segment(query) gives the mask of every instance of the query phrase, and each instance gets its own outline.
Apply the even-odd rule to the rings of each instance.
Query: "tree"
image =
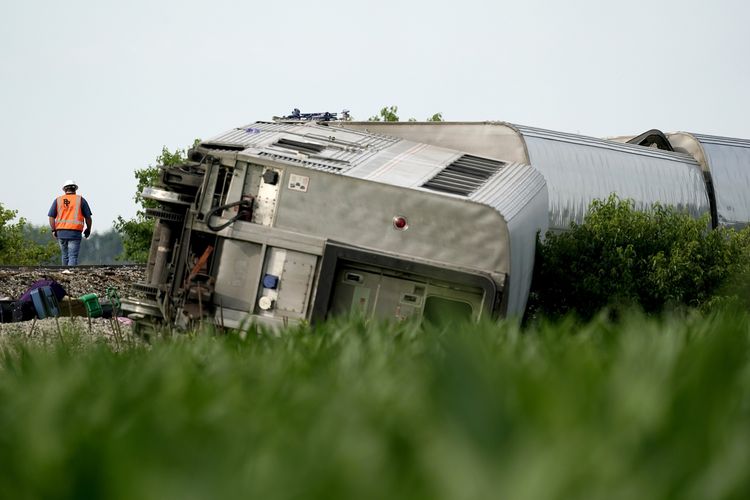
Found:
[[[114,228],[122,237],[123,253],[119,259],[143,264],[147,261],[155,223],[153,219],[147,217],[145,211],[149,208],[158,208],[157,202],[143,198],[142,193],[144,188],[153,185],[158,181],[160,169],[157,165],[170,166],[177,165],[185,160],[185,151],[178,149],[172,153],[164,146],[161,153],[156,159],[157,166],[151,166],[135,171],[135,176],[138,181],[137,189],[134,199],[140,206],[134,218],[125,221],[120,215],[114,223]]]
[[[124,249],[121,235],[115,229],[111,229],[105,232],[93,233],[88,239],[85,244],[81,246],[81,252],[79,256],[79,264],[112,264],[118,261],[123,262],[122,256]]]
[[[387,106],[382,108],[378,114],[370,117],[367,121],[377,121],[394,122],[398,122],[399,118],[397,114],[398,110],[398,106]]]
[[[59,247],[51,237],[48,228],[41,228],[40,233],[46,235],[47,242],[43,244],[36,243],[25,238],[25,232],[28,226],[27,221],[23,218],[19,218],[18,222],[14,224],[9,223],[17,216],[18,211],[7,209],[0,203],[0,263],[7,265],[38,265],[50,261],[54,256],[59,255]]]
[[[379,113],[368,118],[368,121],[374,121],[397,122],[400,120],[397,114],[398,110],[398,106],[386,106],[381,109]],[[439,122],[444,121],[443,118],[442,113],[438,112],[427,118],[425,121],[432,122]],[[416,122],[416,118],[409,118],[408,122]]]
[[[558,316],[573,312],[584,318],[589,318],[606,306],[638,305],[647,312],[658,312],[669,306],[702,307],[712,302],[730,278],[742,272],[750,251],[750,228],[740,233],[724,228],[708,230],[708,217],[695,219],[672,208],[656,205],[648,212],[635,211],[633,200],[622,200],[613,195],[609,199],[593,201],[583,224],[572,224],[569,231],[559,234],[548,233],[544,245],[540,244],[530,305],[532,310],[550,316]]]
[[[117,262],[119,257],[123,251],[122,239],[119,233],[111,229],[104,232],[94,231],[80,248],[79,259],[78,263],[84,265],[93,264],[113,264]],[[23,233],[23,238],[27,241],[45,246],[50,242],[51,238],[49,230],[47,226],[36,226],[28,223],[24,228]],[[55,264],[59,263],[59,252],[55,251],[54,255],[49,259],[39,264]]]

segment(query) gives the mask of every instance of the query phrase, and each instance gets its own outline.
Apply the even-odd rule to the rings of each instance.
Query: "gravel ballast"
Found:
[[[145,266],[102,266],[88,267],[82,266],[69,268],[57,267],[36,267],[0,268],[0,298],[7,299],[18,299],[34,282],[44,279],[51,279],[61,284],[66,291],[68,296],[75,298],[91,293],[95,293],[102,298],[106,297],[107,288],[112,287],[116,289],[121,297],[125,295],[130,284],[144,280]]]
[[[69,298],[77,298],[86,294],[93,293],[106,300],[108,288],[115,288],[121,297],[126,296],[131,283],[143,281],[145,266],[82,266],[69,268],[57,267],[0,267],[0,299],[9,300],[17,300],[36,280],[51,279],[63,286]],[[119,339],[115,339],[115,329],[122,334],[123,340],[131,337],[131,322],[124,318],[114,320],[99,318],[73,317],[60,317],[41,320],[0,324],[0,339],[8,340],[13,337],[24,337],[26,341],[43,343],[50,342],[59,337],[60,333],[76,331],[84,342],[105,342],[115,347],[120,344]]]

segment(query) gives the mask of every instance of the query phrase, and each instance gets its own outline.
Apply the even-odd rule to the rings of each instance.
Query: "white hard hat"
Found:
[[[77,183],[73,180],[71,179],[67,179],[69,180],[66,180],[63,186],[63,190],[64,189],[69,186],[74,186],[76,190],[78,187]]]

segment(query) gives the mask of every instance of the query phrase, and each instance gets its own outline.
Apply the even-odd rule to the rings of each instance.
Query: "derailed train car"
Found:
[[[706,158],[692,155],[699,148],[691,147],[661,149],[628,143],[629,137],[620,141],[600,139],[501,122],[337,122],[334,126],[385,134],[419,142],[457,149],[480,156],[499,157],[531,165],[545,176],[549,193],[549,228],[560,232],[568,228],[571,222],[581,223],[592,200],[605,199],[612,193],[633,200],[637,209],[646,209],[656,203],[673,206],[696,217],[712,213],[714,225],[731,219],[727,210],[719,212],[727,215],[716,218],[716,199],[723,200],[720,204],[733,206],[736,213],[747,222],[750,211],[746,188],[741,195],[736,188],[727,185],[732,175],[748,188],[750,176],[750,155],[750,149],[741,148],[735,139],[736,149],[730,152],[723,150],[723,156],[703,143]],[[711,165],[712,170],[729,171],[715,187],[715,195],[707,165],[708,158],[715,158],[717,165]]]
[[[458,149],[369,132],[310,122],[256,123],[228,131],[189,150],[189,160],[180,166],[162,168],[159,184],[144,190],[143,197],[160,203],[160,207],[146,212],[157,220],[144,282],[133,286],[135,294],[123,301],[123,308],[141,323],[162,321],[185,327],[200,320],[236,328],[248,320],[275,325],[306,320],[314,321],[339,314],[355,314],[386,319],[417,318],[438,323],[445,317],[472,318],[521,315],[524,311],[533,269],[536,234],[546,232],[548,199],[545,178],[527,163],[500,156],[472,154]]]
[[[723,226],[737,229],[741,229],[750,224],[750,153],[750,140],[685,132],[663,133],[655,128],[639,135],[617,138],[612,140],[688,154],[698,162],[704,174],[714,226]]]
[[[548,228],[560,231],[582,220],[591,201],[614,194],[634,200],[638,209],[646,209],[656,202],[676,207],[696,217],[709,213],[713,224],[741,228],[750,222],[750,141],[686,133],[663,134],[655,129],[644,134],[604,140],[500,122],[330,122],[302,122],[258,123],[232,130],[196,147],[186,165],[163,170],[161,184],[144,192],[145,197],[162,202],[162,209],[149,212],[158,220],[145,282],[135,287],[142,294],[125,305],[137,318],[185,324],[204,317],[232,327],[248,319],[274,323],[315,319],[357,311],[368,316],[387,318],[423,317],[431,321],[445,311],[474,318],[486,315],[522,315],[533,266],[535,236]]]

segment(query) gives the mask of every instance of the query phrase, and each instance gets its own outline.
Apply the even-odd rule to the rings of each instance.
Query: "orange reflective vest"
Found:
[[[83,231],[84,227],[84,217],[82,213],[81,201],[82,197],[80,195],[66,194],[57,198],[57,215],[55,219],[55,230],[68,230]]]

